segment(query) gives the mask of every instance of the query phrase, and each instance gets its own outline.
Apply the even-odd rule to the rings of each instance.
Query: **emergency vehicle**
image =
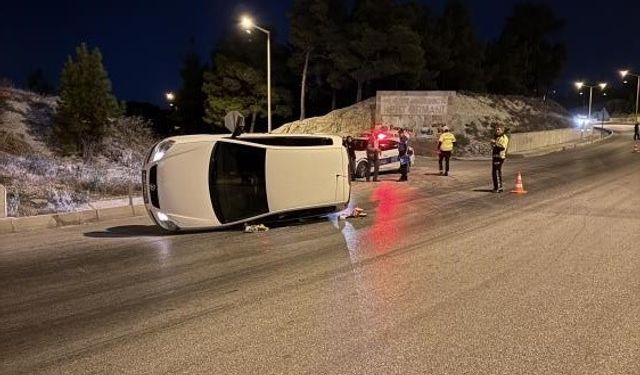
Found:
[[[379,171],[399,171],[400,167],[399,153],[398,150],[399,138],[388,133],[376,133],[378,140],[381,153],[379,160]],[[369,137],[353,137],[356,160],[355,165],[355,174],[357,178],[364,178],[366,175],[367,161],[367,154],[366,150]],[[410,166],[414,164],[415,158],[414,150],[410,145],[408,151],[410,158]]]

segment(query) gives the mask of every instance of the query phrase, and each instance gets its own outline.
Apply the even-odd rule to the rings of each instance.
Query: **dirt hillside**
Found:
[[[551,100],[544,101],[540,99],[516,96],[484,95],[462,92],[451,98],[448,110],[450,119],[449,125],[458,138],[461,154],[474,155],[485,154],[488,150],[487,140],[491,136],[493,127],[500,125],[509,128],[511,132],[524,132],[564,128],[572,126],[570,114],[558,104]],[[371,98],[354,105],[331,112],[324,116],[311,118],[286,124],[276,129],[274,133],[320,133],[344,135],[356,135],[369,130],[374,122],[375,114],[375,98]]]

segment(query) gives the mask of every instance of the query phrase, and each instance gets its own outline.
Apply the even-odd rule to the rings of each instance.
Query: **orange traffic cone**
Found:
[[[515,190],[512,190],[511,193],[522,194],[528,193],[527,192],[524,188],[522,180],[521,173],[519,172],[516,179]]]

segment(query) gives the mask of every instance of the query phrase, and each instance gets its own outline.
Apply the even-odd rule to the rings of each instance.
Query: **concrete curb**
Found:
[[[136,205],[132,206],[124,206],[80,211],[76,212],[42,215],[26,217],[9,217],[0,219],[0,234],[14,233],[45,229],[68,226],[85,224],[124,218],[131,217],[146,216],[146,210],[144,205]]]

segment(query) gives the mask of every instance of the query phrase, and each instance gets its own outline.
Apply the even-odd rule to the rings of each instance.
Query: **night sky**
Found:
[[[28,73],[41,66],[50,81],[56,82],[64,61],[81,42],[100,48],[116,94],[119,99],[162,103],[163,93],[168,90],[176,90],[180,87],[179,67],[191,37],[195,38],[197,48],[203,58],[208,56],[215,43],[225,30],[234,30],[239,13],[250,12],[259,24],[276,26],[279,41],[286,41],[287,25],[287,13],[292,0],[247,0],[243,1],[201,0],[131,0],[59,1],[9,0],[2,7],[2,20],[0,24],[0,77],[8,77],[18,86],[24,86]],[[636,19],[640,13],[640,0],[581,1],[559,1],[548,1],[559,16],[566,20],[565,30],[559,37],[569,48],[569,60],[562,79],[556,83],[558,89],[570,88],[570,82],[576,79],[606,80],[612,83],[620,81],[615,70],[622,66],[640,70],[640,23]],[[477,0],[467,2],[472,12],[477,31],[485,39],[496,38],[515,0]],[[437,13],[441,12],[445,0],[424,1]]]

